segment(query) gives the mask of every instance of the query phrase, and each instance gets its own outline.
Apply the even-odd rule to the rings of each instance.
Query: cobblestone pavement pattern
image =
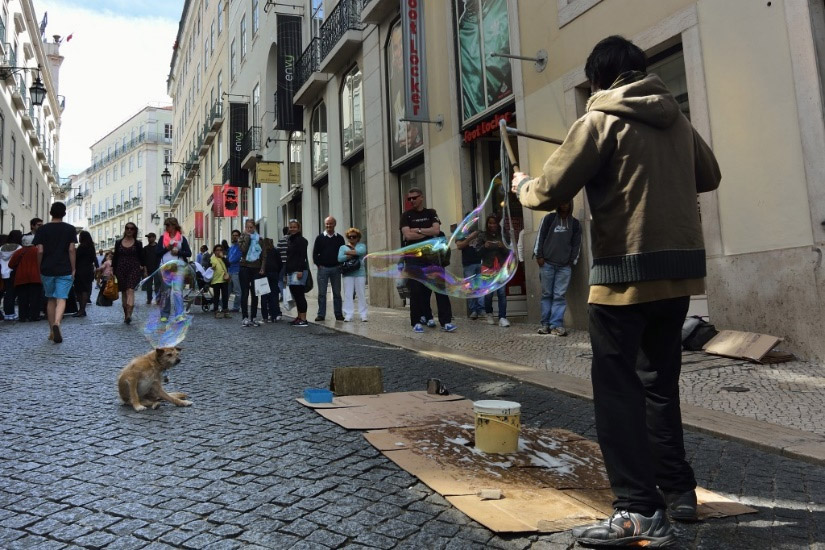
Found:
[[[358,431],[346,431],[295,402],[305,387],[326,386],[332,367],[344,365],[381,365],[387,391],[421,390],[428,378],[439,377],[452,391],[474,399],[497,397],[521,402],[524,425],[566,428],[594,438],[592,403],[467,367],[433,360],[417,354],[315,325],[303,330],[281,323],[242,330],[238,319],[220,321],[199,312],[184,346],[183,362],[172,370],[167,388],[189,392],[195,405],[184,409],[165,404],[158,410],[138,413],[117,403],[114,377],[129,358],[147,351],[147,343],[135,328],[120,324],[117,309],[92,308],[87,319],[66,319],[63,342],[59,347],[46,340],[46,323],[3,323],[0,327],[0,352],[3,356],[0,401],[0,549],[59,549],[408,548],[514,548],[563,549],[573,547],[571,534],[497,536],[471,520],[371,447]],[[825,548],[825,469],[701,434],[688,432],[687,448],[701,485],[760,509],[759,514],[677,527],[683,548]]]

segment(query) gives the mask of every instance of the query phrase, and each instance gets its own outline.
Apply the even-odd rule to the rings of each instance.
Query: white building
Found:
[[[104,249],[113,248],[115,241],[123,235],[123,228],[128,221],[137,224],[140,237],[150,232],[158,233],[163,229],[161,224],[168,207],[160,176],[165,162],[171,160],[172,150],[172,108],[147,106],[114,129],[104,137],[91,146],[92,164],[86,171],[91,192],[88,228],[97,247]]]
[[[58,74],[63,59],[59,54],[59,36],[52,44],[41,40],[39,23],[31,0],[3,0],[0,4],[0,235],[16,228],[28,233],[30,219],[37,217],[47,220],[52,191],[57,191],[59,177],[57,173],[60,120],[65,101],[58,93]]]

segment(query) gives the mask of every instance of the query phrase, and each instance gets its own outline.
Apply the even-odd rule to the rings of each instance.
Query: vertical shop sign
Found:
[[[423,0],[401,0],[401,22],[404,70],[405,100],[405,118],[418,121],[429,121],[427,83],[426,58],[424,27]]]
[[[296,90],[297,76],[297,62],[302,52],[301,45],[301,17],[278,14],[276,28],[277,54],[276,70],[277,76],[277,90],[275,106],[275,128],[290,132],[302,130],[303,108],[299,105],[294,105],[293,100]]]
[[[245,103],[230,103],[230,148],[228,161],[230,165],[229,176],[229,184],[234,187],[246,187],[249,185],[248,180],[248,174],[247,170],[242,168],[243,143],[245,134],[248,128],[248,105]]]
[[[222,188],[223,216],[228,218],[237,217],[239,204],[238,196],[239,188],[224,184]]]
[[[195,214],[194,227],[194,238],[199,239],[204,238],[204,215],[203,211],[197,210],[193,213]]]
[[[455,4],[458,62],[462,103],[462,121],[465,126],[479,115],[493,109],[512,97],[512,80],[510,60],[503,57],[492,57],[493,53],[510,54],[509,17],[506,0],[454,0]]]
[[[221,185],[213,185],[212,204],[212,213],[214,218],[224,217],[224,201],[222,187]]]

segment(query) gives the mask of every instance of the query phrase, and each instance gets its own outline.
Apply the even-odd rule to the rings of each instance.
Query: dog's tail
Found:
[[[128,380],[124,377],[119,377],[117,383],[119,396],[122,404],[130,404],[130,389]]]
[[[175,398],[183,400],[187,399],[188,395],[182,392],[168,392],[169,395]]]

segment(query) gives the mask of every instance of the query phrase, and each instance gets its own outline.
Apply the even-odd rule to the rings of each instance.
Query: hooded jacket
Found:
[[[552,210],[562,203],[571,201],[581,188],[585,187],[592,217],[592,249],[591,286],[669,279],[692,279],[704,277],[706,273],[704,245],[695,194],[716,189],[721,178],[719,167],[711,150],[680,111],[678,104],[662,81],[655,74],[625,73],[610,89],[595,93],[588,102],[587,113],[573,124],[564,142],[549,158],[540,177],[533,179],[526,178],[520,183],[518,196],[524,206],[535,209]]]

